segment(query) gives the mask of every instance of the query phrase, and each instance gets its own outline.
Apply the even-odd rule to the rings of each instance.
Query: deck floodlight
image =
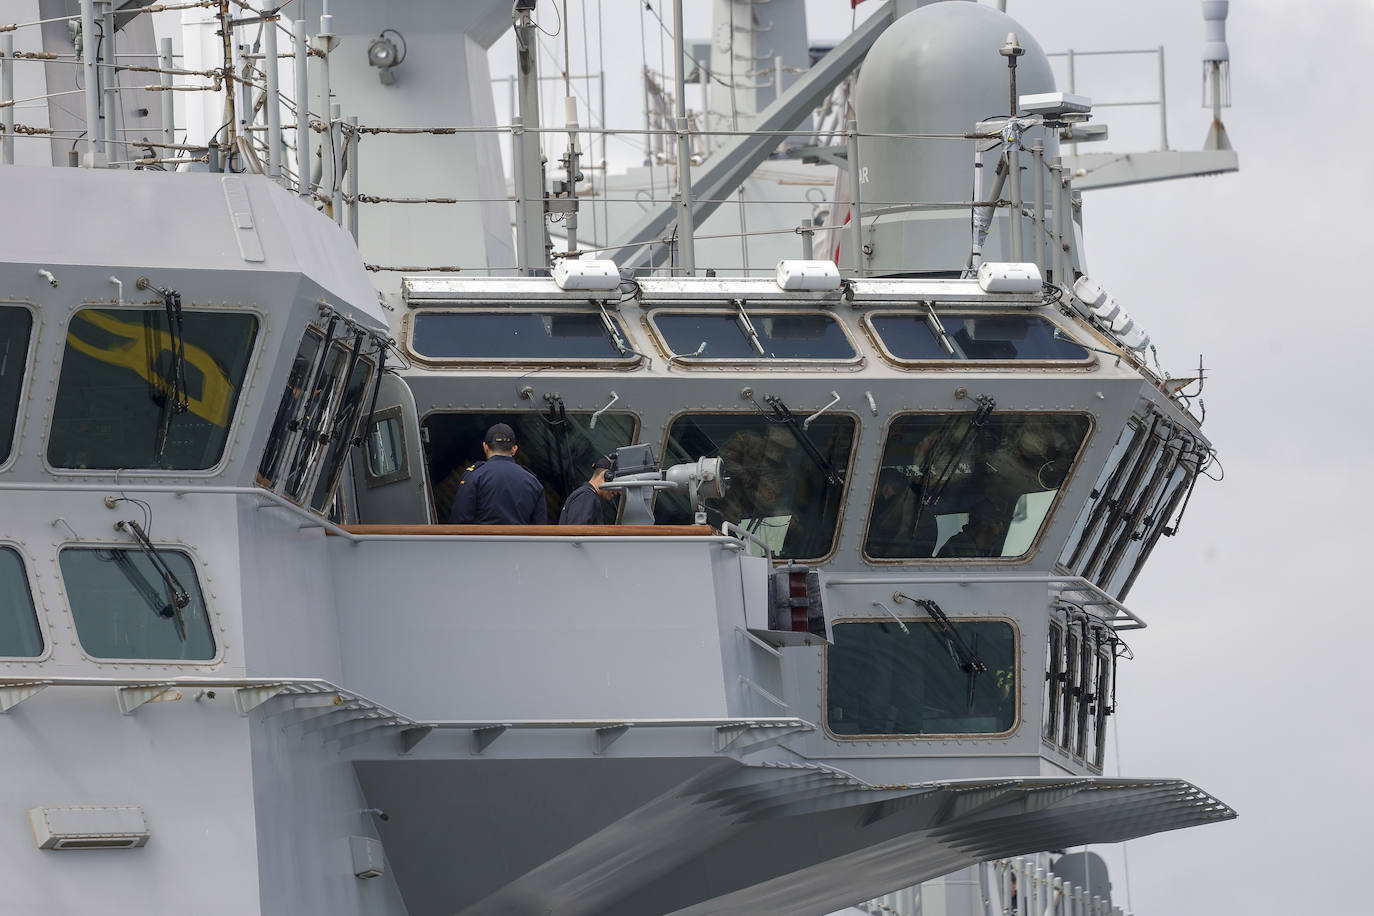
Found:
[[[1041,291],[1043,283],[1039,268],[1033,263],[1007,263],[985,262],[979,267],[977,275],[980,288],[988,293],[1024,293]]]
[[[406,55],[406,44],[403,36],[394,29],[385,29],[368,45],[367,54],[369,65],[379,70],[379,79],[385,85],[392,85],[395,81],[394,68],[402,62]],[[388,32],[394,35],[400,42],[399,49],[396,42],[386,36]]]
[[[781,289],[788,291],[819,291],[838,290],[841,285],[841,279],[837,265],[829,260],[780,260],[777,265],[776,282]]]
[[[560,258],[552,270],[553,279],[561,290],[588,290],[607,291],[617,289],[621,281],[618,264],[611,260]]]

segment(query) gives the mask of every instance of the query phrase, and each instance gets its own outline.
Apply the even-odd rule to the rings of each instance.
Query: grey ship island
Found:
[[[10,0],[0,31],[0,506],[0,725],[7,766],[0,801],[5,909],[32,914],[826,914],[976,863],[1224,821],[1236,813],[1182,778],[1105,776],[1105,749],[1128,632],[1145,624],[1122,602],[1215,459],[1189,379],[1148,367],[1149,338],[1083,261],[1083,190],[1236,168],[1218,115],[1205,149],[1100,160],[1060,142],[1092,139],[1091,101],[1057,85],[1047,52],[1004,11],[972,2],[888,3],[832,48],[808,48],[801,2],[718,0],[714,41],[684,50],[677,8],[675,64],[652,85],[664,110],[643,171],[605,175],[605,120],[569,102],[565,124],[541,126],[541,84],[576,96],[571,78],[540,82],[539,30],[553,31],[551,5],[299,0],[280,12],[233,0],[146,5],[135,0]],[[550,520],[600,455],[614,455],[615,526],[445,525],[460,481],[494,422],[514,427],[524,462],[544,484]],[[511,121],[498,124],[486,49],[515,28]],[[1208,63],[1219,116],[1225,72],[1224,3],[1208,3]],[[1023,884],[1015,904],[1000,870],[1000,910],[1089,911]],[[689,118],[686,85],[731,93]],[[154,14],[184,27],[180,53],[154,30]]]

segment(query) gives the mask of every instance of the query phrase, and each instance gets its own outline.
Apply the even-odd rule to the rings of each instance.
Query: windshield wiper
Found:
[[[154,460],[160,462],[164,453],[172,421],[175,415],[185,413],[190,409],[185,372],[185,352],[182,301],[179,292],[155,286],[147,277],[141,277],[136,284],[137,289],[154,291],[162,298],[168,327],[170,359],[165,379],[167,389],[161,392],[160,415],[155,443]],[[150,351],[149,358],[156,363],[156,356]],[[161,348],[156,350],[159,357]]]
[[[942,497],[958,466],[978,430],[985,426],[995,407],[995,399],[986,394],[975,397],[976,407],[963,436],[932,484],[930,480],[933,459],[954,427],[953,422],[941,428],[940,437],[927,452],[927,462],[924,467],[920,478],[921,492],[916,507],[916,513],[912,525],[913,532],[919,524],[925,507],[937,503]]]
[[[966,644],[957,629],[938,605],[933,600],[913,598],[900,592],[894,592],[893,601],[906,600],[923,609],[932,620],[936,629],[945,640],[947,650],[958,668],[968,676],[968,704],[970,711],[974,704],[974,694],[978,675],[987,672],[986,666],[980,659],[977,652],[977,635],[974,636],[974,643],[971,648]]]
[[[160,616],[174,619],[180,639],[185,642],[187,635],[182,610],[190,604],[190,596],[150,540],[141,526],[133,520],[115,522],[116,528],[130,534],[160,577],[170,599],[167,604],[160,603],[151,585],[124,555],[123,551],[113,551],[114,559],[131,583],[144,599]]]
[[[772,409],[774,418],[788,427],[795,439],[823,474],[828,484],[837,485],[839,480],[835,470],[785,403],[777,396],[769,395],[764,397],[764,402]]]
[[[754,350],[761,356],[767,355],[754,325],[744,307],[744,299],[736,299],[732,302],[738,309],[736,320],[743,332],[747,337]]]

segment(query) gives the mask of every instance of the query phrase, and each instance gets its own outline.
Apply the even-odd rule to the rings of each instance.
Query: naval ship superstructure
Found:
[[[515,197],[507,203],[495,135],[482,122],[486,47],[514,22],[522,55],[536,29],[534,4],[296,5],[294,22],[239,1],[184,5],[218,25],[224,65],[173,59],[139,4],[82,0],[70,10],[42,1],[0,36],[5,91],[23,64],[46,69],[47,125],[4,120],[0,246],[0,708],[8,774],[0,793],[0,849],[14,866],[3,899],[22,912],[470,914],[824,914],[983,860],[1125,839],[1234,818],[1229,807],[1180,778],[1105,776],[1106,741],[1127,637],[1145,623],[1123,603],[1153,549],[1173,532],[1214,457],[1188,384],[1148,367],[1148,338],[1083,263],[1079,203],[1058,142],[1087,114],[1088,101],[1057,90],[1045,53],[1016,22],[992,7],[962,2],[887,5],[741,129],[627,244],[556,252],[546,221],[576,213],[577,145],[561,190],[546,181],[535,105],[510,130]],[[839,256],[786,259],[762,276],[696,262],[692,220],[701,201],[750,165],[760,138],[801,130],[805,110],[863,62],[844,148],[812,154],[853,174],[848,224],[836,222]],[[452,499],[493,422],[514,427],[521,461],[544,483],[550,520],[600,455],[616,456],[617,525],[449,526]],[[428,217],[397,193],[370,193],[358,139],[388,133],[404,146],[422,134],[458,144],[469,201]],[[166,100],[181,87],[227,106],[221,130],[181,138]],[[408,149],[380,184],[456,179],[451,153]],[[448,231],[476,241],[490,271],[436,271],[454,251]],[[413,110],[448,91],[463,113],[443,128]],[[13,144],[27,140],[52,166],[13,165]],[[316,65],[287,73],[261,62],[290,56]],[[1209,163],[1232,156],[1220,130]]]

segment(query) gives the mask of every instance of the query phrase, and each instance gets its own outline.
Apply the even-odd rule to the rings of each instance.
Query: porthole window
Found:
[[[33,317],[26,308],[9,304],[0,306],[0,465],[8,460],[12,450],[15,431],[20,410],[20,398],[27,369],[27,357]]]
[[[1007,734],[1015,727],[1018,707],[1016,631],[1009,622],[998,620],[952,619],[949,624],[959,638],[955,639],[930,619],[914,619],[834,622],[833,645],[826,648],[826,728],[838,737]]]
[[[781,361],[848,361],[857,359],[857,353],[841,325],[830,315],[818,312],[790,313],[770,310],[708,311],[665,310],[652,312],[651,322],[675,360],[686,363]]]
[[[171,327],[166,309],[85,309],[74,314],[69,326],[54,406],[47,453],[49,463],[56,468],[202,470],[215,467],[224,451],[254,345],[259,321],[251,314],[186,310]]]
[[[137,548],[109,547],[68,547],[59,552],[59,565],[80,644],[87,654],[97,659],[192,661],[209,661],[217,655],[215,641],[193,563],[185,552],[164,547],[155,549],[160,562]],[[184,606],[177,601],[178,590],[185,596]],[[166,575],[158,567],[165,563]]]
[[[37,657],[43,653],[43,640],[22,557],[12,548],[0,545],[0,657]]]

